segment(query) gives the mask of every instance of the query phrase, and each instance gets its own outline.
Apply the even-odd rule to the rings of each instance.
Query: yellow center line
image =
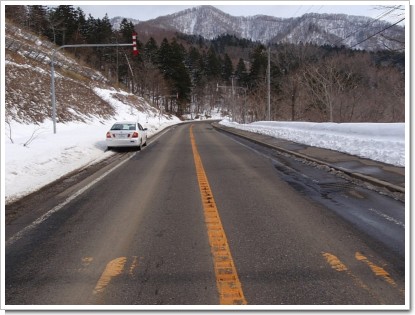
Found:
[[[219,295],[220,304],[225,305],[238,305],[247,304],[237,272],[230,250],[226,236],[219,215],[218,211],[202,162],[201,158],[198,151],[193,133],[193,124],[190,128],[190,136],[194,159],[201,197],[204,210],[205,221],[213,260],[217,286]]]

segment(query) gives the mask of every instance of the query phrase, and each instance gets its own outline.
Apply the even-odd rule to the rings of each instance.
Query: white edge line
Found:
[[[135,156],[135,154],[131,155],[131,156],[115,166],[111,169],[107,171],[103,174],[70,196],[63,202],[59,204],[50,210],[30,224],[11,237],[5,242],[5,247],[10,246],[20,239],[26,234],[32,230],[47,219],[53,214],[57,212],[62,209],[62,208],[91,187],[97,183],[112,172]]]
[[[21,230],[8,239],[5,243],[6,247],[14,244],[18,240],[35,228],[47,219],[52,215],[62,209],[66,205],[97,183],[113,171],[122,165],[136,155],[134,154],[115,166],[111,169],[107,171],[99,177],[94,180],[87,185],[70,196],[63,202],[59,204],[34,221],[32,223]],[[167,128],[163,132],[159,133],[155,138],[151,140],[150,144],[159,138],[171,129]]]

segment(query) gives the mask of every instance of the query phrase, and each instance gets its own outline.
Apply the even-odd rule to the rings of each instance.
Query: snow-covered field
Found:
[[[113,90],[95,90],[96,94],[110,103],[117,111],[118,115],[111,120],[100,120],[87,117],[88,123],[57,123],[57,133],[54,135],[52,122],[48,121],[41,125],[27,125],[14,122],[4,125],[4,143],[5,151],[4,155],[5,195],[6,203],[30,193],[74,170],[81,168],[104,159],[114,152],[106,151],[105,136],[106,132],[116,120],[138,120],[148,131],[149,136],[156,134],[168,126],[180,123],[179,119],[175,117],[170,118],[158,115],[140,112],[111,97]],[[294,141],[344,152],[399,166],[405,166],[405,124],[339,124],[317,123],[283,122],[258,122],[247,125],[242,125],[223,120],[222,124],[233,127],[261,133]]]

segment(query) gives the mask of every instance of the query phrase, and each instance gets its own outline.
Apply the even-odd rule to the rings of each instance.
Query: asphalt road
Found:
[[[405,305],[405,253],[396,249],[393,243],[382,242],[382,231],[398,224],[381,216],[374,226],[378,229],[379,238],[365,232],[365,224],[346,219],[328,206],[298,189],[278,169],[272,160],[230,137],[215,130],[207,123],[195,123],[175,127],[151,143],[142,152],[132,153],[130,158],[99,180],[77,197],[72,197],[76,190],[61,194],[60,206],[44,210],[42,219],[35,221],[28,213],[6,224],[5,288],[6,305],[16,309],[21,305],[195,305],[239,304],[280,306],[286,305]],[[397,211],[402,217],[402,207],[397,206]],[[357,194],[356,199],[362,199],[362,194]],[[392,208],[395,201],[388,200]]]

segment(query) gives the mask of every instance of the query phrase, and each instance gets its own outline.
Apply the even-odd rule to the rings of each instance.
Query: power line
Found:
[[[349,48],[352,48],[364,42],[380,33],[398,24],[404,20],[406,19],[404,18],[400,20],[399,21],[394,23],[395,24],[390,25],[387,27],[379,31],[363,40],[352,46]]]
[[[302,8],[303,10],[303,5],[300,5],[295,12],[290,18],[292,18],[296,16],[299,12],[299,10],[300,12]],[[304,6],[304,9],[306,9],[304,13],[301,14],[304,15],[308,13],[312,8],[313,6],[314,8],[314,5],[310,5],[307,10]]]
[[[308,13],[314,6],[315,5],[310,5],[312,6],[309,6],[308,10],[302,15],[304,15]]]
[[[317,13],[322,9],[324,5],[321,5],[317,11],[314,13]]]
[[[300,5],[292,16],[291,18],[296,16],[296,15],[298,12],[302,7],[302,5]]]
[[[380,15],[373,20],[368,22],[366,25],[353,32],[349,34],[344,38],[334,43],[334,47],[335,46],[341,42],[355,34],[359,31],[370,26],[372,24],[382,18],[390,14],[398,8],[399,8],[399,6],[395,6],[397,7],[394,7],[388,11],[380,14]]]

